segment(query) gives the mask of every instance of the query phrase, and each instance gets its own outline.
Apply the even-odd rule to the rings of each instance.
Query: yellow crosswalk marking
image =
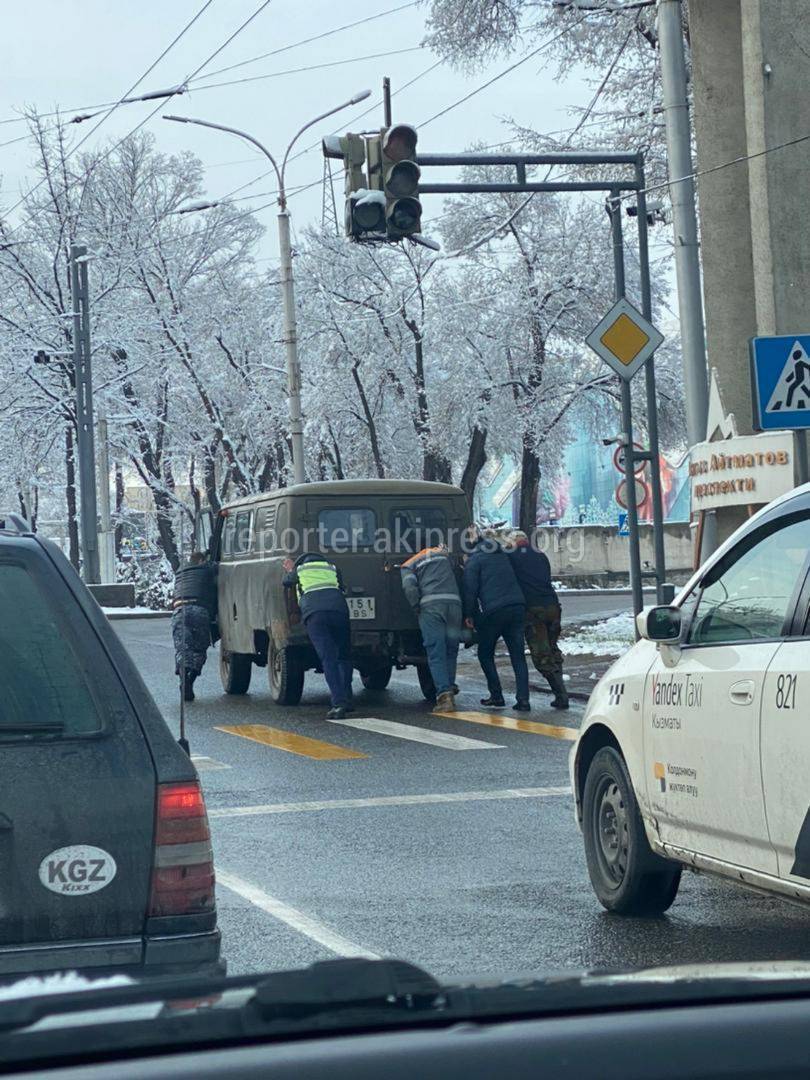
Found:
[[[342,760],[367,758],[368,755],[357,751],[261,724],[249,724],[236,726],[217,726],[216,730],[249,739],[285,751],[318,760]]]
[[[504,729],[531,733],[562,740],[573,741],[577,738],[577,730],[570,727],[558,725],[552,725],[541,722],[523,719],[497,713],[458,710],[438,713],[433,713],[451,719],[457,719]]]

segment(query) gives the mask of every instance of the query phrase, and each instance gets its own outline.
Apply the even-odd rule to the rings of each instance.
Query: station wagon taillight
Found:
[[[158,917],[200,913],[214,910],[214,870],[209,827],[205,805],[199,782],[158,784],[157,791],[155,843],[149,917]]]

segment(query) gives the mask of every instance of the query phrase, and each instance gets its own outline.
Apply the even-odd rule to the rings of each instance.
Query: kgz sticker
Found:
[[[39,865],[39,878],[42,885],[53,892],[62,895],[85,895],[97,892],[107,886],[115,877],[117,870],[116,863],[112,855],[100,848],[90,845],[72,845],[56,850],[45,857]]]

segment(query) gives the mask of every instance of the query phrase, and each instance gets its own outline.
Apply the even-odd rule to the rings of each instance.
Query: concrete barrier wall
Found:
[[[554,578],[570,584],[596,584],[605,585],[627,582],[629,575],[629,538],[619,536],[615,526],[577,525],[568,527],[541,527],[536,530],[536,543],[549,557]],[[692,572],[693,542],[689,523],[668,523],[664,525],[667,578],[678,583],[684,581]],[[643,570],[652,570],[654,566],[652,525],[641,525],[640,530],[641,561]]]

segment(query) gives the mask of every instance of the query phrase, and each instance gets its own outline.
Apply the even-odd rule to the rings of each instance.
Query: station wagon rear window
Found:
[[[424,548],[446,543],[448,522],[445,510],[437,506],[414,506],[393,509],[391,517],[391,528],[394,547],[395,551],[414,553]]]
[[[335,550],[342,550],[372,546],[375,540],[376,516],[372,510],[364,508],[341,508],[322,509],[318,516],[318,541],[323,547]]]
[[[57,737],[91,734],[102,730],[103,725],[77,658],[70,647],[45,595],[38,587],[26,569],[14,563],[0,563],[0,610],[14,617],[0,620],[0,739],[52,736]]]

